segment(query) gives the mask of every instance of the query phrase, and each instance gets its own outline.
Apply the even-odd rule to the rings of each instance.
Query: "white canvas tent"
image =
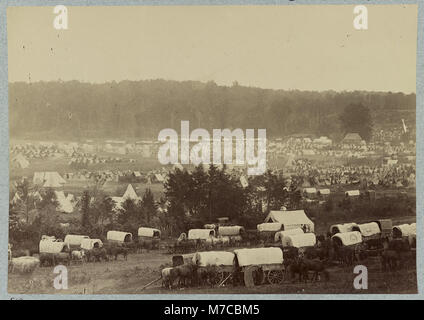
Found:
[[[12,160],[19,168],[24,169],[29,167],[29,161],[21,154],[19,154]]]
[[[308,232],[314,232],[314,224],[305,214],[304,210],[299,210],[287,211],[281,210],[283,211],[271,211],[266,218],[264,222],[277,222],[283,224],[283,230],[285,230],[297,228],[301,228],[305,227]]]
[[[360,191],[358,190],[348,190],[350,191],[346,191],[345,194],[346,195],[350,197],[355,197],[360,195]]]
[[[59,174],[58,172],[34,172],[33,183],[37,185],[43,184],[43,187],[58,188],[63,186],[66,182]]]
[[[71,201],[65,195],[63,191],[55,191],[56,199],[58,203],[58,205],[57,210],[61,212],[68,213],[72,213],[74,209],[74,207]]]
[[[122,195],[123,202],[128,199],[134,200],[136,201],[140,200],[140,198],[136,193],[134,189],[131,184],[128,184],[127,188],[123,196]]]
[[[315,194],[317,193],[317,189],[313,187],[308,187],[310,188],[305,188],[304,191],[305,193],[310,194]]]
[[[321,189],[317,190],[319,191],[321,195],[330,195],[331,192],[330,189]]]

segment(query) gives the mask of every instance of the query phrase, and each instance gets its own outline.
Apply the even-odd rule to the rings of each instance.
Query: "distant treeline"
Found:
[[[127,81],[98,84],[82,83],[77,81],[61,82],[13,83],[9,84],[9,123],[11,138],[67,139],[100,138],[143,138],[156,139],[159,131],[165,128],[173,128],[180,132],[180,120],[190,120],[190,130],[200,127],[210,130],[214,128],[267,128],[267,137],[280,137],[299,133],[325,135],[337,140],[344,135],[345,130],[340,121],[340,116],[346,106],[352,104],[361,104],[369,108],[374,127],[401,126],[400,118],[407,120],[411,126],[415,124],[416,95],[412,94],[385,92],[367,92],[363,91],[345,92],[326,91],[322,92],[291,90],[274,90],[240,86],[235,82],[233,86],[218,86],[214,82],[147,80],[145,81]]]

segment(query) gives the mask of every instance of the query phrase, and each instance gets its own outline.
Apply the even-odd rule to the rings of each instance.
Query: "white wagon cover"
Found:
[[[240,226],[220,226],[218,229],[218,234],[222,236],[233,236],[240,235],[240,234],[244,229],[244,227]]]
[[[193,240],[205,240],[211,237],[211,236],[215,237],[215,230],[211,229],[190,229],[188,233],[188,239]]]
[[[107,234],[107,240],[117,241],[124,242],[127,235],[130,235],[131,241],[132,239],[132,234],[130,233],[119,231],[108,231]]]
[[[373,235],[381,233],[379,226],[376,222],[370,222],[372,223],[358,224],[355,228],[355,229],[358,228],[362,236],[368,237]]]
[[[89,236],[83,235],[73,235],[69,234],[65,236],[64,242],[70,245],[76,246],[74,245],[80,246],[83,239],[89,239]]]
[[[338,233],[332,236],[332,240],[334,238],[339,238],[343,245],[347,246],[357,244],[362,242],[362,236],[360,232],[356,231],[351,231],[353,232],[342,233]]]
[[[103,242],[99,239],[83,239],[81,242],[81,248],[84,249],[89,250],[93,249],[95,244],[98,243],[99,245],[99,247],[101,247],[103,246]]]
[[[157,233],[161,234],[161,231],[158,229],[146,227],[140,227],[138,230],[138,236],[149,237],[153,237],[155,232],[159,232]]]
[[[395,227],[394,225],[393,230],[396,229],[401,232],[402,236],[408,236],[412,234],[416,234],[416,226],[417,225],[413,224],[415,226],[413,226],[409,224],[404,224],[396,226]]]
[[[286,236],[291,235],[302,234],[305,232],[300,228],[296,228],[287,230],[284,231],[280,231],[276,233],[274,238],[275,242],[279,242],[281,240]]]
[[[236,254],[239,266],[241,267],[253,265],[276,264],[283,264],[283,253],[281,249],[273,247],[268,248],[262,248],[240,249],[234,250],[235,255]]]
[[[266,223],[258,224],[257,227],[258,231],[261,232],[269,231],[272,232],[280,231],[282,228],[282,224],[278,222],[274,222],[270,223]]]
[[[337,227],[340,233],[342,233],[351,232],[353,227],[357,226],[357,224],[353,222],[352,223],[336,224],[331,226],[330,229],[331,230],[333,230],[333,228]]]
[[[235,255],[233,252],[217,251],[209,251],[207,252],[196,252],[194,256],[193,257],[193,263],[197,265],[202,267],[211,266],[233,266],[234,264]]]
[[[42,253],[57,253],[62,252],[63,248],[68,246],[67,244],[62,241],[53,240],[49,239],[44,239],[46,240],[41,240],[39,244],[39,252]]]
[[[307,247],[311,247],[315,245],[316,243],[316,237],[314,233],[302,233],[304,234],[300,234],[288,235],[283,238],[282,239],[282,245],[285,247],[294,247],[298,248]]]

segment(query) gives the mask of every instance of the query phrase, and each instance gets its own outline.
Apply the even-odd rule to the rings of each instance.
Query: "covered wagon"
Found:
[[[392,230],[393,226],[392,221],[391,219],[380,219],[373,222],[375,222],[378,224],[381,232],[381,237],[384,238],[388,238],[392,236]]]
[[[59,239],[41,239],[39,243],[39,252],[42,253],[52,253],[69,252],[70,248],[68,244]]]
[[[263,240],[263,241],[271,243],[273,240],[275,236],[276,232],[283,230],[283,225],[279,222],[266,222],[257,225],[258,235],[259,233],[259,239]]]
[[[251,278],[255,284],[262,283],[264,279],[267,279],[270,284],[281,284],[284,278],[283,252],[280,248],[272,247],[267,248],[260,248],[242,249],[234,250],[236,257],[236,265],[244,275],[245,285],[248,285]]]
[[[394,226],[392,229],[393,238],[396,239],[405,237],[409,237],[411,235],[416,234],[416,224],[401,224],[403,225]]]
[[[152,249],[158,249],[161,236],[161,231],[158,229],[146,227],[140,227],[138,230],[138,241],[141,246],[141,248]]]
[[[117,231],[108,231],[107,234],[107,241],[113,243],[118,243],[122,244],[127,243],[131,243],[133,239],[132,238],[132,234],[127,232]]]
[[[83,235],[73,235],[69,234],[65,236],[64,241],[65,243],[69,245],[71,249],[80,247],[83,239],[89,239],[89,236]]]
[[[302,234],[305,232],[300,228],[294,228],[296,229],[291,229],[283,231],[279,231],[275,233],[274,240],[275,242],[279,242],[280,243],[282,239],[286,236],[291,235]]]
[[[219,227],[218,228],[218,235],[221,236],[239,236],[243,235],[245,231],[244,227],[240,226],[221,226]]]
[[[361,233],[362,237],[366,240],[373,238],[379,238],[381,234],[381,231],[379,225],[375,222],[371,222],[369,223],[359,224],[355,226],[352,227],[352,231],[357,231]]]
[[[270,223],[262,223],[257,225],[257,230],[260,232],[276,232],[282,230],[282,224],[278,222],[272,222]]]
[[[214,229],[214,230],[218,227],[214,224],[205,224],[204,227],[204,229]]]
[[[158,229],[146,227],[140,227],[138,230],[138,237],[155,238],[160,239],[161,237],[161,231]]]
[[[356,231],[352,231],[350,232],[342,233],[338,233],[332,236],[332,240],[335,245],[339,247],[348,246],[352,246],[363,243],[362,242],[362,236],[360,232]]]
[[[99,248],[103,246],[103,242],[99,239],[82,239],[80,248],[86,250],[91,250],[95,248]]]
[[[215,237],[215,230],[211,229],[190,229],[188,233],[188,240],[205,240],[211,237]]]
[[[344,233],[351,232],[353,227],[357,226],[357,224],[353,222],[352,223],[336,224],[330,226],[330,231],[331,235],[334,235],[338,233]]]
[[[303,233],[301,234],[297,234],[287,235],[282,238],[281,242],[283,247],[289,247],[302,248],[311,247],[315,246],[316,242],[316,237],[314,233]]]
[[[208,251],[206,252],[196,252],[192,259],[193,263],[198,267],[200,273],[204,272],[208,272],[209,283],[212,285],[217,285],[221,283],[227,277],[235,271],[235,255],[233,252],[217,251]]]

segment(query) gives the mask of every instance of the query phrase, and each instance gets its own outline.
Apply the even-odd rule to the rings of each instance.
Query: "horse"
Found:
[[[319,259],[307,259],[305,258],[300,260],[300,263],[304,265],[304,267],[306,275],[307,275],[309,271],[313,271],[314,272],[312,280],[314,281],[318,280],[320,272],[324,275],[326,283],[329,279],[329,273],[326,269],[326,266],[324,261],[320,261]]]
[[[286,272],[288,272],[293,283],[294,281],[295,283],[295,278],[296,272],[299,276],[298,279],[301,283],[303,279],[306,284],[306,282],[308,277],[307,272],[308,272],[305,264],[300,261],[303,259],[297,258],[295,259],[284,260],[284,263],[286,267]]]

